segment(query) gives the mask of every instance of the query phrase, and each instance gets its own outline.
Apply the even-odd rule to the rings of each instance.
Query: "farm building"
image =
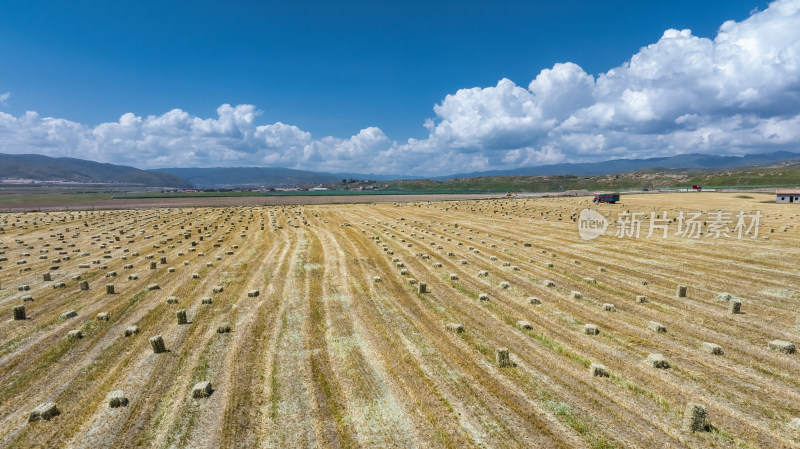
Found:
[[[777,198],[776,203],[796,203],[800,202],[800,189],[779,189],[776,193]]]

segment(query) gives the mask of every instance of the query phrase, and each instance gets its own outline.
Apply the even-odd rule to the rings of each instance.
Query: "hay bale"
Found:
[[[30,286],[28,285],[22,285],[18,287],[18,291],[28,291],[30,290]]]
[[[479,293],[478,298],[481,301],[488,301],[490,300],[488,294],[484,293]]]
[[[510,283],[505,281],[503,281],[499,283],[500,288],[505,289],[511,288],[510,287]]]
[[[169,304],[177,304],[178,302],[178,300],[176,296],[169,296],[168,298],[167,296],[166,303]]]
[[[128,280],[138,280],[138,275],[136,274],[131,274],[128,276]]]
[[[108,321],[109,319],[109,314],[106,312],[101,312],[97,314],[96,319],[96,320],[101,321]]]
[[[435,268],[442,268],[443,265],[441,263],[437,262],[435,263],[434,263],[431,265]]]
[[[540,299],[536,297],[528,297],[527,300],[529,304],[534,305],[540,305],[541,303]]]
[[[185,309],[181,309],[176,312],[177,321],[178,325],[183,325],[188,324],[187,316],[186,311]]]
[[[581,299],[583,298],[581,293],[577,291],[571,291],[570,296],[571,299]]]
[[[168,270],[169,273],[173,273],[175,272],[175,268],[171,267],[169,267]]]
[[[62,319],[66,319],[74,317],[78,315],[76,311],[75,310],[71,310],[62,314],[61,314],[60,318]]]
[[[714,298],[715,303],[716,302],[727,302],[736,297],[730,293],[724,292],[719,294]]]
[[[680,285],[677,287],[677,291],[676,293],[677,297],[681,298],[686,297],[687,293],[687,287],[682,285]]]
[[[409,273],[407,269],[403,269],[400,271],[400,275],[404,276],[409,274],[407,273]]]
[[[21,298],[23,302],[27,302],[32,301],[34,300],[32,296],[30,295],[25,295]]]
[[[164,256],[160,257],[160,264],[166,264],[167,262],[167,261],[166,257],[162,257]]]
[[[192,278],[195,279],[199,279],[200,275],[197,273],[192,273]]]
[[[167,352],[164,341],[161,335],[157,335],[149,339],[154,353],[158,354]]]
[[[588,323],[584,325],[583,330],[584,334],[591,335],[598,335],[599,333],[599,329],[597,325]]]
[[[224,323],[217,327],[217,332],[221,334],[228,333],[230,332],[231,328],[229,324],[225,323]]]
[[[553,268],[554,266],[554,264],[550,262],[547,262],[543,264],[545,268]]]
[[[446,326],[446,330],[450,332],[457,333],[463,333],[464,329],[462,325],[457,323],[447,323]]]
[[[160,286],[157,284],[151,284],[147,287],[149,291],[158,290],[160,289]]]
[[[479,271],[477,274],[477,276],[482,277],[488,277],[488,271],[484,270],[483,271]]]
[[[549,280],[543,280],[542,283],[543,286],[548,287],[555,287],[555,283],[553,281]]]
[[[690,432],[704,431],[706,426],[706,408],[702,405],[694,403],[688,403],[685,408],[682,426],[682,431],[692,433]]]
[[[79,285],[81,291],[87,291],[89,290],[89,286],[88,281],[84,280],[80,282]]]
[[[594,278],[586,277],[582,279],[584,283],[585,282],[591,284],[596,284],[597,282]]]
[[[703,351],[713,355],[723,355],[724,351],[720,345],[708,342],[704,342],[701,344],[701,348]]]
[[[81,330],[72,330],[67,333],[67,338],[70,340],[75,340],[82,339],[83,335]]]
[[[12,310],[13,314],[13,319],[16,320],[25,320],[26,318],[26,312],[24,304],[19,306],[15,306]]]
[[[139,331],[138,326],[133,325],[128,327],[127,327],[125,331],[125,337],[128,337],[139,333]]]
[[[427,293],[427,284],[424,282],[419,282],[418,287],[418,292],[421,294]]]
[[[647,297],[643,295],[637,295],[636,297],[636,301],[639,303],[646,303],[647,301]]]
[[[605,311],[612,312],[616,312],[616,310],[614,304],[608,303],[604,303],[603,306],[603,310]]]
[[[512,366],[510,359],[510,356],[508,348],[502,347],[500,348],[496,348],[495,353],[495,357],[497,365],[501,368],[508,367]]]
[[[652,353],[648,355],[646,360],[647,364],[654,368],[663,369],[669,369],[670,367],[669,363],[663,355],[659,353]]]
[[[43,276],[43,281],[46,282],[50,282],[51,280],[51,274],[49,273],[44,273]]]
[[[116,390],[110,392],[107,396],[108,404],[110,408],[115,408],[123,406],[127,406],[129,402],[127,397],[124,394],[122,390]]]
[[[212,292],[216,294],[220,293],[224,291],[224,287],[220,285],[216,285],[218,286],[213,287]]]
[[[214,391],[210,382],[208,381],[201,381],[194,385],[192,391],[192,397],[196,399],[209,397]]]
[[[375,276],[374,275],[373,280],[376,283],[380,283],[381,281],[381,277],[379,276]]]
[[[589,369],[592,376],[597,377],[609,377],[609,373],[604,365],[595,363],[591,363]]]
[[[737,299],[731,299],[729,303],[729,313],[733,314],[737,314],[741,313],[741,305],[742,303],[740,299],[736,298]]]
[[[516,326],[521,329],[526,330],[533,330],[532,326],[530,322],[525,320],[520,320],[516,322]]]
[[[203,297],[201,300],[201,304],[208,305],[212,304],[212,298],[210,297]]]
[[[150,270],[156,270],[157,268],[157,263],[155,261],[151,261],[150,264]]]
[[[660,323],[654,321],[650,321],[648,324],[648,329],[658,333],[666,333],[667,331],[666,327]]]
[[[29,415],[28,422],[33,422],[41,420],[44,421],[48,421],[52,418],[60,414],[60,412],[57,407],[55,403],[49,402],[38,405]]]
[[[449,276],[450,280],[458,280],[458,278],[457,274],[453,273],[452,272]]]
[[[260,291],[258,290],[249,290],[247,294],[248,297],[257,297],[260,295]]]
[[[106,294],[115,294],[115,285],[113,284],[106,284]]]
[[[787,354],[793,354],[796,349],[793,343],[781,340],[773,340],[768,343],[768,348],[774,351]]]

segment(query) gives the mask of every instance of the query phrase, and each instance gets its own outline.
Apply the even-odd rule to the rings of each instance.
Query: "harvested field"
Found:
[[[800,344],[796,319],[800,306],[800,206],[761,203],[727,193],[638,195],[624,198],[626,204],[593,206],[587,198],[541,198],[370,204],[213,207],[13,213],[0,214],[0,413],[0,447],[548,447],[800,447],[800,435],[793,421],[800,417],[800,357],[784,344]],[[660,231],[646,238],[651,213],[703,212],[704,217],[719,210],[732,212],[730,236],[717,239],[708,231],[694,239]],[[590,206],[610,221],[607,233],[593,241],[579,238],[577,215]],[[647,213],[640,237],[614,237],[616,217],[624,211]],[[733,229],[738,211],[762,212],[758,238],[737,238]],[[32,411],[53,403],[59,413],[29,422]],[[739,313],[731,313],[729,301],[715,300],[723,292],[741,300]],[[651,354],[662,354],[670,368],[653,368]],[[110,272],[118,272],[111,289],[103,288]],[[158,335],[163,341],[163,352],[150,343]],[[676,294],[678,286],[687,286],[685,298]],[[653,332],[651,322],[669,330]],[[83,338],[65,338],[77,329]],[[24,304],[24,317],[13,312]]]
[[[445,201],[496,198],[502,197],[503,193],[485,194],[469,194],[448,193],[444,194],[421,194],[399,195],[382,194],[376,195],[365,194],[351,195],[333,195],[253,196],[238,197],[234,196],[206,197],[151,198],[121,199],[96,199],[87,194],[85,200],[80,196],[71,197],[66,201],[50,195],[30,194],[12,203],[4,201],[4,197],[0,195],[0,212],[28,211],[32,210],[45,211],[92,209],[121,209],[195,207],[229,207],[282,206],[363,203],[390,203],[400,201]]]

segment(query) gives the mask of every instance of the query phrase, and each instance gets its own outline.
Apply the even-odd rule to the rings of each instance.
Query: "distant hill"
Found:
[[[509,170],[498,170],[429,177],[428,179],[439,181],[461,178],[475,178],[521,176],[554,175],[595,176],[623,173],[640,170],[676,169],[701,171],[769,164],[796,158],[800,158],[800,153],[786,152],[779,152],[739,156],[721,156],[702,154],[684,154],[668,157],[641,159],[622,159],[591,163],[567,163],[518,168]],[[172,174],[187,180],[201,188],[219,188],[264,186],[271,187],[338,183],[343,179],[372,180],[380,181],[417,179],[419,176],[316,172],[275,167],[218,167],[214,168],[164,168],[153,171]]]
[[[639,170],[656,169],[713,169],[719,169],[750,166],[769,164],[792,159],[800,158],[800,153],[782,151],[773,153],[749,154],[742,156],[722,156],[703,154],[681,154],[669,157],[638,159],[620,159],[591,163],[563,163],[520,168],[507,170],[497,170],[456,174],[430,178],[437,180],[445,180],[459,178],[510,176],[563,175],[586,176],[595,176],[622,173]]]
[[[194,187],[191,183],[179,177],[170,174],[141,170],[136,168],[72,158],[55,158],[39,155],[30,154],[14,155],[0,153],[0,179],[28,179],[36,181],[49,181],[83,183],[99,183],[140,185],[146,187],[161,187],[184,188]]]
[[[418,188],[422,185],[438,185],[442,181],[451,181],[448,185],[481,185],[488,177],[494,180],[488,183],[500,189],[518,184],[519,179],[500,182],[495,179],[503,177],[534,177],[539,176],[584,177],[601,176],[644,171],[668,172],[678,170],[685,174],[751,167],[778,167],[800,158],[800,153],[782,151],[769,153],[740,156],[722,156],[702,154],[684,154],[668,157],[641,159],[622,159],[591,163],[567,163],[450,175],[427,178],[431,182],[420,182],[407,175],[385,175],[317,172],[276,167],[165,168],[153,170],[142,170],[131,167],[94,162],[71,158],[54,158],[37,155],[14,155],[0,154],[0,178],[18,178],[35,180],[93,183],[130,184],[151,187],[199,188],[270,187],[326,184],[331,185],[341,183],[342,179],[371,180],[384,182],[394,180],[394,185],[399,188]],[[549,187],[553,180],[546,182]]]
[[[333,174],[273,167],[216,167],[214,168],[165,168],[156,170],[152,172],[170,174],[185,179],[200,188],[219,188],[264,186],[271,187],[285,186],[303,184],[321,184],[341,181],[341,176]]]
[[[206,188],[254,187],[259,186],[272,187],[325,184],[339,182],[343,179],[380,180],[407,179],[411,177],[402,175],[384,175],[316,172],[276,167],[213,167],[209,168],[160,168],[152,171],[178,176],[191,182],[198,187]]]
[[[797,187],[800,183],[800,159],[793,162],[785,162],[743,167],[716,169],[651,169],[593,176],[554,175],[469,177],[444,180],[419,179],[382,182],[380,188],[389,191],[413,193],[418,192],[548,192],[574,190],[601,191],[676,188],[688,188],[694,185],[700,185],[706,188],[723,187],[762,188]]]

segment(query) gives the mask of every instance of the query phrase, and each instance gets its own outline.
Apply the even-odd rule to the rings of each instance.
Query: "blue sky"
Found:
[[[800,29],[797,0],[782,0],[773,5],[757,1],[677,1],[665,2],[605,1],[524,2],[413,1],[273,2],[5,2],[0,19],[0,152],[74,156],[143,167],[170,166],[265,165],[321,170],[437,174],[548,163],[665,155],[683,152],[740,153],[797,148],[798,138],[789,132],[799,111],[780,102],[798,93],[797,36],[791,29]],[[728,72],[735,64],[756,65],[750,73]],[[759,75],[757,63],[775,72]],[[727,32],[719,33],[724,22],[734,23]]]

